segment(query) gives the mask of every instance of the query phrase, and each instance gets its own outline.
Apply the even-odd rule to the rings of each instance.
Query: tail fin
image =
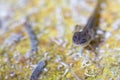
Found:
[[[90,29],[98,26],[99,24],[100,15],[101,7],[101,3],[106,0],[98,0],[96,5],[96,9],[95,7],[94,11],[92,15],[88,20],[88,22],[85,27],[84,30],[87,30],[89,28]]]

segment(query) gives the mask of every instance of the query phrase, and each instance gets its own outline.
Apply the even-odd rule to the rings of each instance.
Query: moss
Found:
[[[106,8],[103,6],[104,7],[103,12],[101,17],[103,21],[102,20],[100,24],[101,29],[111,33],[111,36],[105,39],[105,41],[100,46],[98,49],[99,53],[99,56],[97,57],[94,56],[94,52],[84,49],[82,53],[81,48],[82,47],[76,46],[74,46],[72,42],[72,38],[74,26],[77,24],[84,24],[84,19],[89,16],[84,15],[84,13],[89,12],[86,14],[91,14],[88,7],[95,7],[91,6],[91,1],[87,1],[82,5],[81,6],[79,1],[78,4],[73,4],[72,8],[70,3],[72,0],[65,1],[63,0],[32,0],[25,3],[23,0],[22,5],[18,4],[19,1],[14,0],[10,2],[6,1],[2,4],[4,4],[3,8],[7,7],[4,5],[11,5],[9,8],[7,16],[4,18],[0,18],[0,80],[27,80],[29,79],[33,69],[34,69],[38,61],[42,59],[46,60],[47,64],[45,68],[41,74],[40,75],[39,80],[74,80],[78,79],[85,80],[107,80],[112,79],[116,80],[118,79],[120,74],[119,68],[120,46],[120,40],[119,42],[120,37],[119,36],[120,32],[119,25],[113,26],[120,17],[118,14],[120,11],[119,5],[115,5],[118,4],[117,0],[113,1],[113,0],[107,1],[107,5]],[[31,41],[24,26],[23,25],[24,20],[23,18],[29,14],[31,25],[32,23],[32,29],[35,33],[36,38],[37,37],[38,41],[38,45],[34,46],[38,48],[38,51],[35,53],[31,51],[31,53],[27,54],[31,49]],[[8,45],[9,44],[4,41],[9,40],[8,42],[12,42],[12,40],[7,39],[14,33],[15,34],[22,34],[22,38],[18,41],[17,42],[13,40],[13,45],[8,46]],[[99,59],[100,57],[100,60],[96,62],[94,60],[95,58]],[[106,35],[107,34],[102,35],[105,37]],[[27,59],[26,56],[30,56]],[[115,27],[118,26],[117,30]],[[82,10],[86,10],[84,11],[82,13]],[[93,4],[95,2],[93,1],[92,1]],[[3,25],[5,26],[1,26],[1,24]],[[6,26],[4,25],[8,25],[8,27]]]

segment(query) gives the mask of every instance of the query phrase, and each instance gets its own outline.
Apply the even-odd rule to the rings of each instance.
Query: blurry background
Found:
[[[120,0],[108,0],[104,3],[102,5],[103,10],[101,12],[101,19],[100,28],[105,31],[104,37],[105,37],[103,44],[101,44],[99,48],[98,47],[100,61],[96,62],[98,63],[93,63],[92,60],[94,56],[94,52],[92,52],[88,50],[81,52],[80,47],[72,46],[72,37],[74,30],[74,26],[77,24],[84,26],[86,23],[89,17],[92,13],[95,7],[95,5],[97,1],[95,0],[0,0],[0,80],[27,80],[29,79],[33,69],[38,61],[45,58],[47,59],[47,64],[42,74],[41,73],[39,79],[44,80],[96,80],[94,79],[101,80],[120,80],[120,24]],[[31,52],[31,48],[33,43],[34,44],[34,40],[32,44],[32,42],[30,37],[31,35],[37,37],[37,41],[38,45],[34,45],[34,46],[38,48],[37,52]],[[29,16],[29,19],[31,27],[30,30],[27,28],[25,28],[24,24],[26,20],[26,16]],[[32,30],[34,33],[33,35],[28,32]],[[100,34],[102,34],[101,31]]]

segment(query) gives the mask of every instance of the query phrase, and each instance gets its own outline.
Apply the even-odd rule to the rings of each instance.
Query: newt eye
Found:
[[[81,42],[82,43],[86,43],[87,41],[87,39],[83,38]]]
[[[77,40],[77,36],[73,36],[73,41],[76,41]]]

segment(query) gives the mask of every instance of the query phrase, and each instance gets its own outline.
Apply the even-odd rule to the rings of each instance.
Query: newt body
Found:
[[[77,30],[73,35],[72,39],[74,44],[78,45],[79,46],[86,46],[94,39],[95,35],[95,28],[99,25],[99,21],[100,13],[99,12],[101,8],[100,6],[102,2],[102,0],[98,0],[96,7],[92,15],[88,20],[87,24],[85,26],[82,31]],[[76,25],[77,28],[78,26],[81,27],[79,25]]]

